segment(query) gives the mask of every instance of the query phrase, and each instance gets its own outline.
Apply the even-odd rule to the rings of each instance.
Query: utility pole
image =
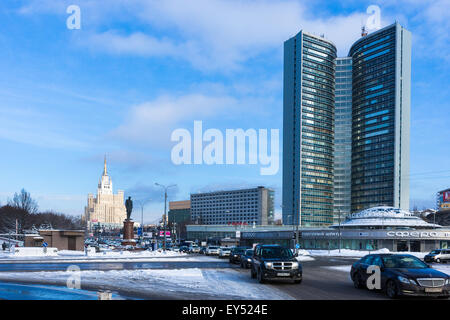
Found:
[[[166,250],[166,230],[167,222],[166,224],[167,218],[167,189],[171,187],[175,187],[176,185],[177,184],[167,186],[159,184],[160,183],[155,183],[155,185],[162,187],[164,190],[164,220],[163,218],[164,227],[163,225],[164,231],[164,238],[163,247],[164,253]]]

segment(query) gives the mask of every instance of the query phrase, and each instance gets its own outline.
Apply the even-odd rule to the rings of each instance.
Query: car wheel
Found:
[[[294,284],[301,284],[302,280],[302,279],[298,280],[294,280]]]
[[[257,278],[259,283],[263,284],[264,282],[265,284],[265,280],[261,269],[258,269]]]
[[[253,268],[252,266],[251,269],[251,277],[252,279],[256,278],[256,273]]]
[[[396,281],[390,280],[386,283],[386,293],[389,298],[394,299],[398,296],[398,291],[397,286],[395,282]]]
[[[359,273],[356,273],[353,278],[354,287],[358,289],[362,289],[364,287],[361,277]]]

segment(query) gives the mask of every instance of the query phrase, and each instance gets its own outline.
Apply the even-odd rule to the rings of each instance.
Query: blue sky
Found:
[[[411,149],[411,206],[434,207],[436,191],[450,187],[449,150],[447,143],[450,132],[449,97],[450,57],[450,4],[446,1],[403,0],[399,1],[318,1],[166,0],[162,1],[124,0],[97,1],[87,0],[54,1],[50,0],[5,0],[0,2],[0,70],[0,202],[4,203],[24,186],[37,199],[41,208],[77,215],[83,214],[87,193],[94,193],[102,170],[103,155],[107,155],[114,187],[137,199],[145,197],[152,200],[145,210],[145,221],[150,222],[159,218],[163,209],[163,195],[154,183],[179,185],[169,194],[169,199],[186,200],[191,192],[263,185],[276,189],[276,212],[281,212],[281,170],[274,176],[261,176],[258,165],[172,165],[170,152],[175,143],[170,141],[170,133],[177,128],[193,129],[193,120],[202,120],[204,128],[280,129],[280,148],[282,128],[282,43],[301,29],[325,36],[336,44],[340,56],[347,55],[349,47],[359,36],[361,27],[367,18],[366,8],[373,3],[381,8],[382,27],[398,21],[413,33]],[[81,30],[70,30],[66,28],[67,8],[72,3],[81,8]]]

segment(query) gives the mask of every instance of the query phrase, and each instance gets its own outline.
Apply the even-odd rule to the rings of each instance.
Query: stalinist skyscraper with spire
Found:
[[[88,228],[91,229],[92,225],[97,224],[104,228],[114,228],[123,226],[123,222],[126,218],[126,209],[124,203],[124,192],[119,190],[117,194],[113,194],[113,187],[111,178],[107,172],[107,167],[106,158],[105,156],[103,173],[99,181],[96,198],[93,194],[88,194],[88,202],[85,208],[85,213],[84,218],[87,223]]]

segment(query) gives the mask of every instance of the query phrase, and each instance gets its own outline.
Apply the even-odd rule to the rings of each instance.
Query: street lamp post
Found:
[[[167,211],[167,189],[171,187],[175,187],[177,185],[175,184],[167,186],[157,183],[154,184],[161,187],[164,189],[164,199],[165,203],[164,208],[164,238],[163,247],[164,253],[166,250],[166,229]]]
[[[340,209],[338,209],[338,213],[339,225],[339,253],[341,253],[341,213]]]
[[[138,200],[136,201],[139,205],[141,208],[141,240],[143,243],[144,238],[144,234],[143,236],[144,230],[144,222],[143,213],[145,205],[152,199],[150,199],[145,201],[143,200]]]
[[[299,230],[300,218],[301,220],[300,215],[300,199],[299,197],[298,204],[298,213],[296,221],[296,251],[297,249],[297,245],[299,245]]]

